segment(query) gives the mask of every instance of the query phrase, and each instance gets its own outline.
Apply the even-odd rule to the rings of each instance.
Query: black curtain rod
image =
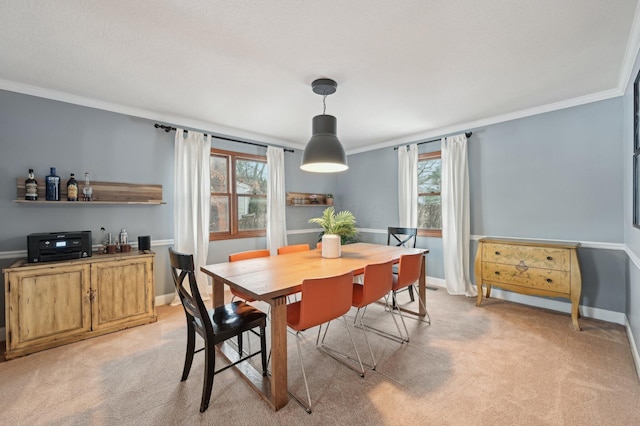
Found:
[[[260,147],[267,148],[268,146],[263,144],[259,144],[254,142],[245,141],[226,137],[210,135],[213,137],[218,139],[247,144]],[[168,126],[156,123],[154,125],[155,128],[163,129],[166,132],[174,131],[178,130],[174,127]],[[284,152],[289,152],[293,153],[295,151],[292,149],[283,148]],[[207,136],[206,132],[203,136]],[[183,130],[187,132],[189,130]]]
[[[416,143],[416,145],[420,145],[434,142],[438,142],[441,141],[442,138],[438,139],[431,140],[425,141],[424,141]],[[465,136],[468,138],[470,138],[472,134],[472,132],[465,132]],[[401,146],[403,146],[404,145],[400,145],[398,146],[396,146],[392,149],[397,150]],[[408,144],[404,146],[409,146],[411,144]]]

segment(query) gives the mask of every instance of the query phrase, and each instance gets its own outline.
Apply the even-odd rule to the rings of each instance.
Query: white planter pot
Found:
[[[341,255],[341,239],[339,235],[325,234],[322,238],[322,257],[327,258],[339,258]]]

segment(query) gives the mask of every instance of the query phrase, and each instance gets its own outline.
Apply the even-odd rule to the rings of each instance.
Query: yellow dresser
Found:
[[[475,275],[478,288],[478,296],[476,305],[480,306],[483,296],[483,284],[486,288],[486,298],[490,297],[491,287],[494,286],[523,294],[565,298],[570,299],[572,305],[571,314],[574,330],[580,330],[578,320],[578,310],[581,293],[581,275],[577,249],[580,243],[559,243],[543,241],[484,238],[479,241],[475,263]]]

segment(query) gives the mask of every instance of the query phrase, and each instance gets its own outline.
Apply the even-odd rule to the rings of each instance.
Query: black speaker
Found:
[[[150,250],[150,246],[151,239],[150,241],[150,236],[139,236],[138,239],[138,250],[142,251],[149,250]]]

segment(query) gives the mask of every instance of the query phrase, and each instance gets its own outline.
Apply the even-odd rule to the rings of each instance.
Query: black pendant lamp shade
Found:
[[[323,114],[313,117],[312,125],[312,136],[305,148],[302,158],[302,163],[300,167],[304,171],[324,173],[330,173],[343,171],[348,169],[346,154],[336,134],[337,126],[337,121],[335,116]],[[312,88],[315,93],[320,94],[324,97],[335,92],[337,85],[334,80],[324,79],[319,79],[312,82]]]

